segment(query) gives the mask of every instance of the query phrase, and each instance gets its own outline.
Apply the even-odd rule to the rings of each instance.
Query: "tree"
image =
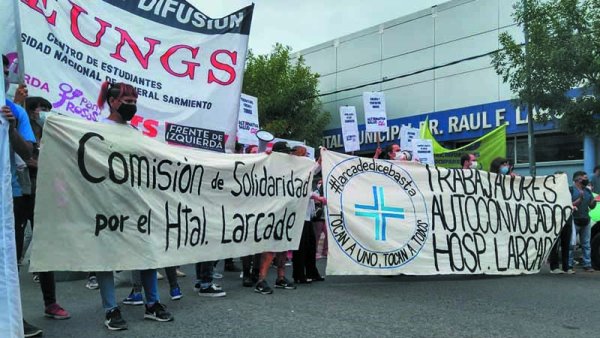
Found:
[[[258,98],[259,118],[261,128],[273,133],[276,137],[304,141],[308,144],[314,146],[321,144],[322,132],[329,121],[329,114],[322,111],[317,88],[319,75],[311,72],[309,67],[304,64],[304,60],[300,57],[293,62],[290,55],[290,48],[277,43],[270,55],[255,55],[250,51],[246,63],[243,87],[244,93]]]
[[[500,35],[499,40],[502,47],[494,56],[492,63],[497,72],[516,94],[520,103],[528,103],[537,108],[536,120],[543,121],[560,118],[560,125],[562,129],[571,133],[600,136],[600,124],[597,119],[600,112],[600,102],[598,98],[598,92],[600,81],[600,0],[523,0],[515,5],[513,17],[518,25],[522,27],[526,24],[529,36],[525,54],[525,46],[518,43],[506,32]],[[573,88],[579,88],[581,96],[572,97]]]

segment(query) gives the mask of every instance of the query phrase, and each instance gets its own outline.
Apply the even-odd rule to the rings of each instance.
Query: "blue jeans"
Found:
[[[214,261],[207,262],[197,263],[195,265],[197,281],[200,283],[200,287],[203,289],[210,287],[213,281]]]
[[[590,243],[591,231],[591,226],[588,222],[588,224],[584,226],[580,226],[574,225],[576,234],[579,234],[581,247],[582,247],[582,251],[583,265],[585,267],[591,267],[591,247]],[[573,259],[574,247],[571,245],[569,255],[569,268],[573,267]]]
[[[96,274],[101,294],[103,308],[107,312],[118,307],[115,294],[114,277],[112,271],[96,272]],[[159,302],[158,287],[156,269],[140,270],[140,272],[142,285],[144,289],[146,301],[146,305],[151,306],[155,303]]]

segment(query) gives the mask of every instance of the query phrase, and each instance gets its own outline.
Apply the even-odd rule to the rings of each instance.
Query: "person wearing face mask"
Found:
[[[463,154],[460,159],[462,169],[478,169],[478,165],[476,155],[471,153],[467,153],[469,154]]]
[[[491,162],[489,172],[504,175],[508,175],[515,176],[515,174],[511,172],[511,167],[510,162],[507,158],[497,157]]]
[[[104,82],[101,87],[97,103],[99,108],[102,109],[107,106],[109,110],[109,116],[100,122],[106,123],[127,125],[137,112],[137,101],[138,95],[134,87],[128,84],[122,83],[114,83]],[[112,271],[103,271],[101,272],[96,272],[97,281],[100,289],[103,307],[105,311],[105,319],[104,323],[108,330],[123,330],[127,329],[127,324],[121,315],[121,313],[116,301],[114,279]],[[161,322],[172,321],[173,317],[159,300],[157,273],[157,269],[148,269],[140,271],[141,279],[146,298],[146,302],[144,318]]]
[[[590,243],[591,229],[589,211],[596,206],[596,202],[589,187],[590,182],[587,174],[582,171],[576,171],[573,176],[573,184],[570,188],[573,210],[572,216],[575,229],[575,234],[580,236],[580,242],[582,250],[583,268],[585,272],[593,272],[594,270],[591,265],[591,250]],[[569,255],[569,273],[574,273],[573,266],[574,257],[573,259],[574,246],[570,246]]]

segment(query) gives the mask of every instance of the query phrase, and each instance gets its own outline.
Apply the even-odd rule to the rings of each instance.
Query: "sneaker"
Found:
[[[49,318],[61,320],[70,318],[70,314],[65,310],[58,304],[57,303],[53,303],[45,308],[45,316]]]
[[[157,271],[157,280],[163,280],[164,278],[164,277],[161,273]]]
[[[591,267],[585,267],[582,269],[586,272],[594,272],[595,270]]]
[[[36,327],[23,320],[24,333],[24,337],[34,337],[42,334],[43,332],[43,330]]]
[[[90,276],[85,286],[87,288],[91,290],[95,290],[99,288],[98,281],[97,283],[97,278],[94,276]]]
[[[170,313],[166,311],[166,306],[158,302],[149,307],[146,306],[146,310],[144,315],[144,319],[149,319],[157,321],[162,322],[172,321],[174,318]]]
[[[182,298],[182,293],[179,287],[175,287],[170,290],[170,294],[171,300],[178,300]]]
[[[213,274],[213,278],[216,279],[222,279],[223,277],[224,276],[220,273],[214,272]]]
[[[180,278],[182,277],[186,277],[187,275],[182,271],[178,268],[176,270],[176,276]]]
[[[296,289],[296,287],[293,283],[289,281],[284,277],[282,279],[278,279],[275,283],[275,287],[278,288],[288,289],[289,290]]]
[[[569,268],[566,272],[568,274],[575,274],[575,270],[573,268]]]
[[[285,262],[285,266],[288,267],[292,266],[292,262],[289,260]]]
[[[195,293],[196,292],[199,292],[201,289],[201,285],[200,281],[196,281],[196,282],[193,289]],[[222,289],[221,285],[214,283],[212,283],[212,286],[218,290],[222,290]]]
[[[265,280],[261,281],[259,281],[256,285],[255,289],[254,290],[255,292],[266,295],[267,294],[272,294],[273,292],[272,288],[271,288]]]
[[[39,278],[39,274],[37,273],[33,273],[32,278],[33,282],[38,283],[40,282]]]
[[[126,321],[122,318],[121,313],[119,308],[115,308],[106,313],[106,319],[104,323],[107,328],[108,329],[112,331],[122,330],[126,330],[127,329],[127,325]]]
[[[226,296],[226,292],[222,290],[223,289],[219,287],[214,284],[210,283],[212,284],[209,287],[205,288],[201,288],[198,293],[199,296],[208,297],[224,297]]]
[[[550,270],[550,273],[553,274],[562,274],[566,273],[561,269],[558,268]]]
[[[128,297],[123,300],[123,304],[128,305],[143,305],[144,303],[142,294],[140,292],[136,292],[132,290]]]

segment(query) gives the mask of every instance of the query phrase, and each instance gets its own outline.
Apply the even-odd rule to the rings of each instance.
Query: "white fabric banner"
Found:
[[[103,114],[96,104],[101,82],[107,80],[132,84],[138,90],[138,113],[131,122],[148,136],[167,143],[223,152],[227,149],[234,150],[238,111],[253,5],[244,8],[222,18],[210,18],[186,1],[108,0],[96,1],[19,1],[21,26],[25,57],[26,81],[31,95],[43,96],[53,103],[53,110],[97,122]]]
[[[433,144],[432,140],[428,139],[422,139],[416,138],[412,140],[412,160],[418,162],[422,164],[426,164],[431,166],[435,166],[435,162],[433,148]]]
[[[360,146],[358,126],[356,114],[356,110],[354,106],[340,106],[340,117],[342,130],[344,149],[345,152],[351,152],[360,150]]]
[[[97,271],[130,270],[165,267],[246,255],[268,251],[287,251],[298,247],[311,188],[313,160],[284,154],[221,154],[169,146],[145,137],[128,125],[95,124],[79,119],[55,115],[49,117],[45,124],[39,163],[31,271]]]
[[[258,102],[258,98],[245,94],[241,94],[238,121],[238,127],[237,134],[239,143],[247,145],[259,145],[257,136],[256,138],[256,133],[259,129]]]
[[[409,126],[403,125],[402,125],[400,129],[400,146],[401,150],[413,152],[413,147],[412,143],[414,138],[419,138],[420,132],[421,131],[417,128],[413,128]]]
[[[571,214],[571,202],[566,175],[531,177],[514,177],[475,170],[449,169],[422,165],[414,162],[388,161],[354,157],[329,151],[323,152],[322,161],[326,197],[328,202],[326,217],[328,225],[329,249],[327,267],[327,275],[378,275],[495,274],[524,274],[537,273],[546,260],[563,225]]]
[[[386,106],[385,101],[385,97],[383,92],[363,92],[363,102],[364,106],[365,120],[366,132],[388,132],[387,123]]]
[[[2,169],[0,176],[0,268],[0,306],[5,312],[2,319],[0,319],[0,331],[4,337],[21,337],[23,332],[19,279],[19,273],[17,267],[17,260],[16,256],[14,224],[13,203],[11,180],[10,154],[8,132],[8,124],[4,117],[0,115],[0,165]],[[5,105],[4,75],[0,73],[0,107]]]

